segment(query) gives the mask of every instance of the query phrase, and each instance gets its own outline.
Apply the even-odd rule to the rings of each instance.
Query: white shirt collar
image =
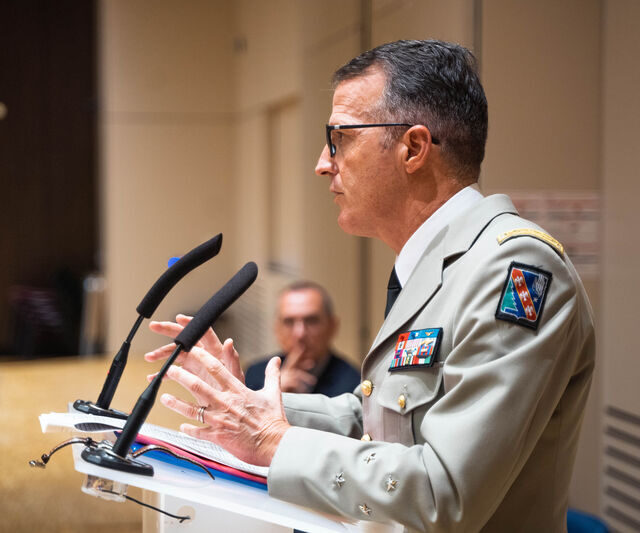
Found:
[[[401,286],[405,285],[423,253],[435,236],[459,214],[481,201],[485,197],[473,186],[467,186],[454,195],[430,216],[411,236],[404,245],[395,261],[395,270]]]

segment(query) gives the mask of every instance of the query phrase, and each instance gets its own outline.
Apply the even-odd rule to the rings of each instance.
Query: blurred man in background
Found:
[[[291,284],[281,291],[278,301],[274,330],[281,352],[253,364],[246,370],[245,381],[246,386],[253,390],[260,390],[264,385],[265,370],[269,359],[275,355],[282,358],[281,377],[282,390],[286,392],[306,393],[310,392],[333,396],[352,391],[360,384],[360,373],[335,353],[330,347],[339,325],[330,296],[324,287],[309,281],[299,281]]]

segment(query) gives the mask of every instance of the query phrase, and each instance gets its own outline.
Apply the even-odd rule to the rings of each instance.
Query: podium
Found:
[[[309,533],[359,532],[378,533],[395,533],[403,530],[400,526],[367,522],[351,522],[341,517],[321,514],[299,506],[271,498],[265,490],[217,477],[214,482],[207,474],[145,456],[140,458],[154,467],[154,477],[149,477],[103,468],[84,461],[80,456],[83,446],[76,443],[73,447],[74,467],[78,472],[142,488],[146,492],[157,493],[155,505],[173,514],[180,515],[189,515],[191,519],[182,523],[161,513],[145,514],[143,530],[164,533],[210,533],[217,530],[226,533],[291,533],[294,528]],[[155,523],[149,523],[149,517],[155,517]]]
[[[36,471],[25,466],[28,460],[38,457],[72,433],[42,433],[37,416],[52,409],[63,410],[70,400],[67,382],[72,378],[74,382],[74,397],[91,398],[103,382],[104,361],[100,359],[61,358],[53,360],[7,363],[2,368],[0,401],[6,408],[2,412],[6,438],[0,442],[0,450],[7,461],[6,475],[12,480],[13,491],[0,492],[5,497],[14,499],[14,505],[3,509],[3,524],[10,530],[28,524],[23,530],[44,531],[57,528],[68,531],[90,531],[96,524],[105,529],[110,522],[116,529],[136,522],[139,516],[136,503],[129,503],[125,505],[89,497],[81,493],[78,478],[73,471],[118,481],[144,490],[146,496],[157,498],[152,504],[175,514],[191,515],[193,520],[181,523],[154,511],[146,511],[142,516],[144,533],[156,531],[193,533],[201,531],[230,533],[291,532],[293,528],[310,533],[330,531],[398,532],[403,528],[367,522],[350,522],[345,519],[318,514],[308,509],[271,498],[266,491],[218,478],[214,482],[203,472],[183,469],[145,455],[141,459],[153,465],[156,474],[151,478],[105,469],[85,462],[80,456],[82,445],[75,445],[57,453],[45,471]],[[118,405],[133,405],[149,371],[148,364],[141,358],[133,357],[127,366],[128,377],[118,391]],[[167,427],[176,427],[183,421],[182,417],[168,410],[158,409],[150,415],[150,422]],[[168,391],[179,397],[181,390],[176,383],[162,385]],[[26,383],[38,383],[39,387],[26,387]],[[33,506],[34,500],[38,502],[37,513]]]

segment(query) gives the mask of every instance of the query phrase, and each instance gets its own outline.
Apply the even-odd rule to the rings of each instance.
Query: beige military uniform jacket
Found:
[[[410,532],[561,532],[566,530],[567,494],[583,411],[594,365],[595,342],[591,310],[582,285],[570,261],[554,241],[544,242],[545,233],[513,231],[521,229],[541,230],[518,216],[508,196],[489,196],[451,222],[428,247],[386,319],[362,367],[362,376],[372,387],[331,399],[314,395],[285,395],[286,414],[293,426],[282,439],[269,470],[268,485],[271,496],[319,510],[362,520],[399,522]],[[547,272],[550,276],[536,329],[496,317],[513,261]],[[426,328],[443,328],[434,364],[389,370],[400,334]]]

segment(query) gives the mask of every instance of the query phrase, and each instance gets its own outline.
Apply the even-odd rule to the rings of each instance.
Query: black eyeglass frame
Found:
[[[403,123],[375,123],[371,124],[341,125],[332,125],[326,124],[326,141],[331,158],[335,156],[337,149],[331,138],[331,132],[335,130],[380,127],[392,127],[401,126],[410,127],[414,126],[413,124]],[[432,144],[439,144],[439,140],[432,136]]]

